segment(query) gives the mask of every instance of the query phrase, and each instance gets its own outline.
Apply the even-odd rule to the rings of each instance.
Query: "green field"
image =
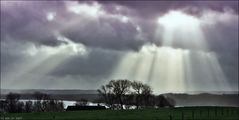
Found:
[[[239,120],[239,108],[225,107],[183,107],[181,108],[166,108],[154,109],[132,110],[107,110],[85,111],[63,112],[56,112],[36,113],[8,113],[2,114],[1,112],[1,120],[55,120]]]

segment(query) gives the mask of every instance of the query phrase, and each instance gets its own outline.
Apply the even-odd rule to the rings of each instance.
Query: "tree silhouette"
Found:
[[[141,82],[137,81],[133,81],[131,84],[132,89],[134,90],[133,93],[134,95],[135,93],[135,104],[137,109],[140,108],[138,107],[144,103],[148,102],[147,97],[148,99],[149,95],[151,95],[152,92],[151,87],[146,84],[144,84]]]
[[[137,109],[141,107],[156,107],[154,106],[162,107],[169,106],[167,107],[172,107],[175,105],[175,101],[172,99],[166,96],[156,96],[152,94],[152,90],[150,86],[141,82],[137,81],[134,81],[132,82],[128,80],[110,80],[108,84],[104,85],[102,85],[100,89],[98,89],[99,94],[103,97],[106,104],[110,105],[109,107],[112,109],[119,107],[121,108],[119,109],[123,109],[123,105],[125,105],[125,107],[130,108],[130,106],[135,105]]]
[[[7,106],[7,111],[10,112],[16,112],[19,110],[17,108],[20,97],[20,95],[15,93],[10,93],[6,96]]]
[[[115,96],[114,95],[112,91],[112,88],[108,85],[102,85],[100,89],[97,90],[101,97],[103,97],[104,100],[107,105],[111,108],[113,107],[114,101]]]
[[[125,96],[125,94],[129,92],[130,87],[131,83],[129,80],[111,80],[107,86],[112,89],[112,93],[114,94],[118,101],[120,105],[120,108],[123,109],[123,104],[124,104],[123,100],[123,96]]]

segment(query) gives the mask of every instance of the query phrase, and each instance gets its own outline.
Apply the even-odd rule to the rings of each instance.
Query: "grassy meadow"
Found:
[[[181,107],[179,108],[166,108],[152,109],[130,110],[110,110],[80,111],[73,111],[57,112],[53,112],[31,113],[1,113],[1,120],[239,120],[239,108],[231,107]]]

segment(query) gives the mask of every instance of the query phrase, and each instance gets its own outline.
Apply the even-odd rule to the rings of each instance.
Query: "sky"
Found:
[[[234,0],[226,1],[217,0],[209,1],[175,1],[98,1],[1,1],[1,88],[10,89],[97,89],[102,85],[111,80],[126,79],[140,81],[150,85],[155,93],[205,91],[205,92],[218,91],[238,91],[238,1]]]

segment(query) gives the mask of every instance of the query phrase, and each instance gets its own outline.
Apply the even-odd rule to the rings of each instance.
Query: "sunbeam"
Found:
[[[202,29],[201,30],[201,26],[200,19],[197,18],[193,16],[185,14],[185,13],[178,11],[170,11],[170,12],[159,18],[158,19],[158,26],[157,30],[155,34],[155,39],[157,40],[162,39],[162,45],[165,46],[170,46],[188,49],[207,50],[208,50],[207,44],[206,44]],[[160,34],[158,33],[163,32]]]
[[[15,75],[4,75],[4,77],[8,77],[5,79],[9,79],[9,80],[6,86],[12,86],[13,88],[19,86],[19,85],[24,86],[25,83],[32,84],[30,85],[34,86],[38,84],[42,81],[37,81],[34,77],[35,74],[42,76],[42,77],[45,76],[65,61],[75,55],[84,55],[88,52],[86,52],[86,48],[82,45],[81,44],[75,43],[65,37],[59,36],[59,40],[66,42],[66,43],[56,47],[40,46],[36,47],[35,45],[31,44],[27,47],[24,53],[26,56],[27,61],[22,63],[18,63],[15,70],[14,71]],[[15,82],[19,82],[16,85]],[[27,81],[30,80],[32,81]]]
[[[180,11],[171,11],[158,19],[158,28],[155,33],[154,40],[162,40],[162,46],[157,46],[154,44],[147,44],[143,46],[139,52],[129,52],[124,56],[114,72],[113,78],[124,78],[136,80],[139,80],[152,86],[155,93],[179,92],[216,91],[224,91],[222,90],[230,91],[231,89],[229,85],[219,62],[217,58],[215,53],[210,51],[210,49],[207,44],[205,36],[201,27],[201,23],[200,19],[193,16],[188,15]]]
[[[143,82],[151,85],[155,93],[179,92],[179,93],[183,92],[212,91],[219,91],[226,90],[231,91],[230,87],[227,82],[227,78],[226,78],[214,53],[210,53],[199,51],[194,51],[177,48],[177,49],[169,47],[158,47],[154,45],[146,45],[138,52],[127,54],[123,56],[122,60],[116,68],[111,77],[112,79],[125,78],[135,80],[139,80]]]

